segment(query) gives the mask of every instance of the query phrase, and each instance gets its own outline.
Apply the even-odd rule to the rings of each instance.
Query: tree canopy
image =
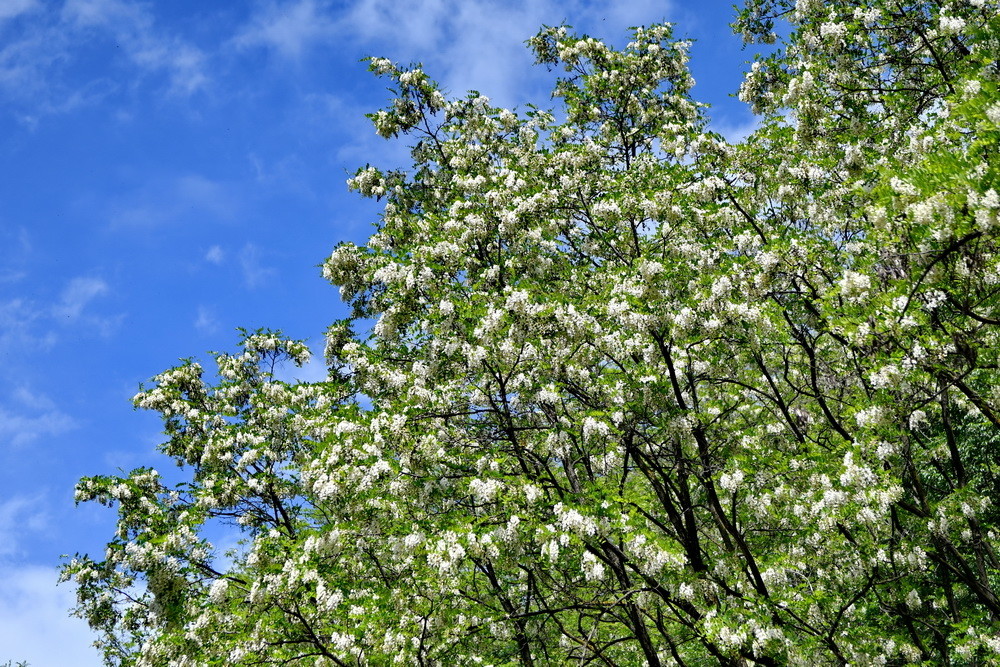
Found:
[[[749,0],[734,25],[748,42],[773,44],[771,55],[754,61],[739,95],[760,113],[760,129],[736,144],[709,130],[705,110],[689,95],[688,48],[666,24],[638,28],[621,51],[564,27],[545,28],[528,42],[539,63],[559,72],[553,110],[507,111],[477,93],[448,100],[423,70],[372,58],[371,69],[394,86],[395,100],[370,117],[380,135],[410,142],[413,168],[395,171],[363,167],[348,185],[385,203],[368,243],[338,245],[322,269],[353,310],[329,328],[325,382],[280,382],[274,366],[307,361],[307,346],[267,331],[247,332],[235,354],[216,354],[213,374],[193,360],[167,371],[136,396],[135,405],[161,413],[167,439],[161,448],[189,473],[187,482],[168,487],[153,469],[81,480],[76,498],[116,506],[120,522],[102,561],[78,554],[63,572],[77,583],[80,614],[100,633],[108,665],[818,665],[991,664],[1000,660],[1000,158],[1000,8],[995,0],[941,2]],[[223,555],[205,537],[222,526],[239,533],[242,547]]]

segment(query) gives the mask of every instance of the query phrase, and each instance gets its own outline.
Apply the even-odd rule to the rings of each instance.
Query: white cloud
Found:
[[[452,3],[447,0],[421,0],[405,3],[395,3],[390,0],[357,0],[346,17],[351,27],[357,30],[356,35],[369,42],[381,41],[395,43],[401,50],[424,51],[433,50],[441,40],[444,34],[452,32],[457,16],[449,10]]]
[[[238,48],[264,47],[272,50],[285,59],[296,60],[308,49],[318,42],[330,41],[336,34],[337,26],[325,4],[310,0],[298,0],[297,2],[271,3],[255,14],[247,25],[242,28],[231,41]]]
[[[212,245],[205,254],[205,260],[213,264],[219,265],[223,263],[225,258],[225,252],[219,245]]]
[[[0,444],[5,444],[15,448],[24,446],[45,436],[56,436],[76,428],[76,421],[67,414],[55,408],[41,411],[23,410],[14,411],[0,404]]]
[[[4,0],[0,5],[0,21],[10,19],[38,8],[38,4],[37,0]]]
[[[460,95],[472,87],[504,104],[515,105],[537,97],[544,75],[531,69],[533,58],[523,43],[543,25],[573,21],[577,30],[623,42],[628,27],[663,20],[671,5],[663,0],[596,0],[414,0],[403,3],[393,0],[355,0],[344,7],[325,0],[272,0],[260,6],[229,42],[239,49],[266,48],[283,60],[296,60],[310,49],[322,44],[347,44],[371,55],[386,56],[406,63],[417,61],[451,93]]]
[[[77,424],[73,418],[58,408],[52,400],[43,394],[37,394],[25,386],[19,386],[13,390],[10,403],[0,405],[0,444],[7,444],[15,448],[26,445],[44,436],[56,436],[76,428]]]
[[[277,273],[274,269],[263,265],[260,258],[260,251],[258,247],[251,243],[247,243],[240,252],[239,259],[243,274],[245,283],[248,288],[253,289],[265,285]]]
[[[720,134],[730,143],[735,144],[743,141],[761,127],[762,123],[762,118],[758,116],[752,116],[748,120],[734,122],[729,119],[724,118],[718,121],[711,122],[709,128],[714,131]]]
[[[7,283],[14,283],[19,282],[24,279],[28,274],[24,271],[20,271],[13,269],[8,269],[4,270],[0,269],[0,284]]]
[[[542,26],[571,22],[575,30],[617,42],[625,41],[627,27],[664,20],[671,4],[658,0],[584,2],[580,0],[557,2],[552,0],[500,2],[489,0],[421,0],[405,3],[388,0],[357,0],[343,18],[342,28],[345,38],[355,37],[378,55],[405,61],[421,61],[428,73],[454,95],[473,88],[509,107],[536,98],[540,89],[551,85],[542,73],[531,68],[533,59],[524,42]]]
[[[151,179],[133,191],[125,194],[109,205],[108,215],[113,227],[153,227],[187,221],[229,221],[235,219],[241,209],[240,199],[235,195],[232,184],[210,179],[195,172]]]
[[[352,36],[372,55],[385,56],[404,63],[421,62],[427,72],[452,94],[460,95],[472,87],[501,103],[513,106],[537,92],[540,73],[531,70],[532,57],[523,43],[545,22],[549,2],[526,2],[503,5],[489,2],[458,2],[454,0],[421,0],[416,2],[398,3],[388,0],[358,0],[344,18],[344,33]],[[566,16],[564,9],[557,14],[556,23]]]
[[[16,227],[5,220],[0,219],[4,224],[0,226],[0,254],[3,260],[3,264],[10,265],[21,263],[33,252],[33,243],[27,228],[22,225]]]
[[[20,536],[26,532],[36,532],[45,528],[47,524],[46,512],[41,508],[42,498],[18,496],[0,503],[0,556],[11,556],[20,553]]]
[[[235,216],[237,204],[233,194],[225,183],[213,180],[198,174],[186,174],[177,178],[175,183],[176,195],[182,206],[195,207],[217,218],[228,219]]]
[[[176,38],[157,38],[141,37],[131,44],[130,54],[134,62],[144,69],[155,71],[166,71],[170,80],[169,93],[181,96],[187,96],[206,88],[210,81],[206,68],[207,57],[201,50]]]
[[[21,406],[35,410],[51,410],[55,408],[55,403],[47,396],[33,392],[32,390],[25,386],[19,386],[13,392],[12,396]]]
[[[101,316],[90,314],[84,312],[89,303],[96,298],[109,292],[107,282],[97,278],[78,277],[72,279],[63,291],[60,300],[52,309],[52,316],[61,324],[83,325],[105,337],[112,335],[124,318],[123,314],[112,316]]]
[[[60,301],[53,309],[53,315],[58,318],[65,319],[71,322],[78,320],[81,316],[85,307],[96,297],[107,293],[108,287],[105,281],[97,278],[79,277],[72,279],[63,291]]]
[[[25,661],[33,667],[97,667],[102,664],[97,650],[90,646],[94,638],[84,621],[71,617],[68,611],[74,604],[74,595],[70,585],[56,586],[57,574],[53,568],[31,565],[0,565],[0,581],[4,582],[0,589],[0,645],[3,651],[2,660]]]
[[[75,331],[91,331],[103,336],[110,336],[124,319],[124,315],[105,316],[88,313],[88,306],[97,298],[110,292],[107,283],[101,279],[90,277],[75,277],[68,282],[57,299],[46,304],[23,298],[15,298],[0,302],[0,351],[7,353],[15,352],[21,355],[39,350],[49,350],[59,341],[58,326],[73,325]]]
[[[26,30],[21,35],[6,35],[0,50],[0,90],[5,94],[7,103],[15,101],[31,103],[32,111],[50,112],[54,107],[65,104],[65,99],[73,93],[66,90],[54,80],[53,74],[62,64],[62,59],[69,55],[68,35],[54,29],[50,26],[45,25]]]
[[[57,340],[56,334],[52,331],[45,331],[43,323],[47,316],[46,311],[28,300],[17,298],[0,303],[0,351],[17,350],[23,353],[38,350],[45,350],[51,348]]]
[[[67,112],[81,106],[92,104],[120,90],[132,89],[137,84],[150,80],[159,89],[172,95],[186,96],[206,88],[209,82],[207,56],[196,46],[177,35],[170,34],[157,25],[148,4],[121,0],[67,0],[60,11],[32,0],[0,0],[0,21],[17,15],[25,20],[3,40],[0,49],[0,97],[4,104],[21,109],[20,120],[33,128],[43,115]],[[102,60],[102,67],[88,77],[81,78],[73,65],[87,58],[87,50],[103,41],[113,41],[122,58]],[[165,77],[166,87],[159,83]]]
[[[115,24],[141,22],[143,15],[139,6],[118,0],[67,0],[63,7],[62,16],[65,21],[80,26],[101,26]]]
[[[664,0],[506,0],[414,0],[403,3],[392,0],[349,0],[341,4],[325,0],[264,0],[228,43],[240,50],[261,49],[280,62],[298,58],[325,43],[349,54],[387,56],[404,64],[421,61],[425,70],[452,96],[463,96],[468,89],[477,89],[500,105],[511,107],[547,98],[555,76],[533,65],[533,56],[524,43],[543,26],[572,21],[576,30],[610,39],[619,45],[627,41],[627,27],[663,20],[672,5]],[[367,104],[356,106],[344,98],[314,91],[304,96],[301,113],[307,122],[328,125],[333,118],[347,139],[339,143],[332,156],[339,162],[362,164],[376,159],[380,164],[409,165],[405,142],[385,142],[378,138],[363,114],[375,110]],[[260,180],[274,176],[272,169],[255,155],[250,158]]]
[[[198,306],[197,315],[194,324],[196,330],[205,335],[210,335],[218,332],[220,327],[219,321],[210,308],[203,306]]]
[[[312,383],[326,381],[328,377],[328,369],[323,355],[314,352],[310,358],[309,362],[299,368],[292,363],[285,363],[276,370],[275,378],[285,382],[305,382]],[[310,348],[314,351],[318,346],[321,350],[324,345],[322,341],[312,341]]]
[[[43,304],[22,297],[0,302],[0,351],[8,352],[15,351],[22,354],[33,351],[51,349],[59,340],[58,329],[55,325],[72,325],[78,330],[83,329],[96,332],[103,336],[110,336],[123,321],[124,315],[101,316],[88,313],[87,309],[91,302],[109,291],[107,283],[99,278],[85,277],[75,277],[68,282],[55,302]]]
[[[92,29],[109,32],[134,64],[147,71],[164,71],[170,76],[172,93],[190,94],[205,86],[209,81],[205,70],[205,56],[198,48],[175,36],[167,35],[158,30],[152,17],[142,4],[120,0],[67,0],[62,13],[64,23],[79,29]]]

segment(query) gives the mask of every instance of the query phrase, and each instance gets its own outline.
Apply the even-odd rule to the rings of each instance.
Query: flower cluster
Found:
[[[623,50],[555,26],[528,41],[539,62],[565,73],[555,84],[556,111],[497,109],[480,93],[448,101],[424,71],[372,58],[371,71],[391,80],[398,97],[371,117],[378,135],[410,137],[415,166],[407,172],[360,168],[347,186],[386,205],[368,243],[338,245],[322,268],[353,311],[329,329],[325,354],[331,372],[322,383],[283,383],[277,365],[309,361],[308,347],[268,331],[245,333],[240,352],[216,355],[216,376],[190,360],[158,376],[133,401],[164,418],[165,452],[192,474],[172,489],[152,469],[80,481],[76,498],[116,507],[119,526],[102,561],[77,556],[63,572],[77,583],[79,611],[98,632],[110,664],[159,665],[258,664],[988,664],[1000,659],[998,589],[1000,430],[1000,108],[996,70],[1000,10],[995,1],[928,3],[752,0],[737,21],[743,36],[778,45],[752,65],[740,94],[766,116],[748,139],[730,144],[708,130],[702,106],[692,100],[687,44],[662,25],[638,28]],[[220,554],[206,536],[238,546]]]

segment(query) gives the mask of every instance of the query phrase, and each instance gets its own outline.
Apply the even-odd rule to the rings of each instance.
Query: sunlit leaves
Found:
[[[307,360],[306,346],[267,332],[246,333],[239,353],[216,355],[216,377],[191,360],[158,376],[135,402],[164,416],[167,453],[190,472],[190,481],[170,489],[151,471],[82,480],[77,497],[118,507],[119,530],[102,562],[80,556],[64,572],[77,581],[81,613],[101,632],[110,664],[848,664],[986,663],[1000,655],[996,492],[1000,484],[998,189],[997,6],[983,0],[964,4],[749,2],[738,24],[747,37],[778,46],[749,73],[742,95],[765,114],[758,131],[735,146],[707,131],[700,107],[688,97],[687,48],[665,25],[640,28],[622,51],[556,26],[528,41],[539,62],[560,71],[554,111],[498,109],[478,92],[448,101],[424,71],[373,58],[370,68],[392,84],[396,99],[371,117],[379,135],[409,138],[414,164],[406,171],[362,167],[347,185],[386,206],[368,243],[338,245],[322,269],[353,310],[327,332],[327,382],[281,382],[278,364]],[[220,531],[238,546],[223,558],[206,539]]]

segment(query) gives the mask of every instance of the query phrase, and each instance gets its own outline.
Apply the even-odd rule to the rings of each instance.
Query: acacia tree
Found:
[[[354,311],[329,329],[325,383],[285,383],[274,378],[275,363],[306,361],[307,347],[266,331],[244,335],[241,353],[216,355],[219,381],[211,383],[191,360],[157,377],[134,401],[164,415],[165,450],[192,474],[189,482],[168,489],[153,470],[82,480],[77,498],[117,505],[120,527],[101,562],[80,555],[64,567],[112,665],[407,664],[777,665],[782,664],[985,664],[1000,659],[1000,565],[997,554],[999,469],[1000,175],[1000,11],[993,0],[947,3],[750,1],[735,24],[748,41],[775,42],[775,20],[789,25],[773,56],[756,61],[740,94],[762,114],[761,128],[738,145],[708,131],[702,108],[690,98],[686,42],[675,41],[668,26],[641,27],[622,51],[559,26],[528,40],[540,64],[565,71],[554,88],[560,112],[499,110],[478,94],[448,101],[423,71],[374,58],[370,68],[396,86],[391,106],[371,116],[379,135],[409,137],[415,166],[407,172],[362,168],[348,184],[363,195],[385,200],[385,211],[366,245],[339,245],[323,268]],[[219,523],[240,527],[244,547],[222,558],[204,536]]]

